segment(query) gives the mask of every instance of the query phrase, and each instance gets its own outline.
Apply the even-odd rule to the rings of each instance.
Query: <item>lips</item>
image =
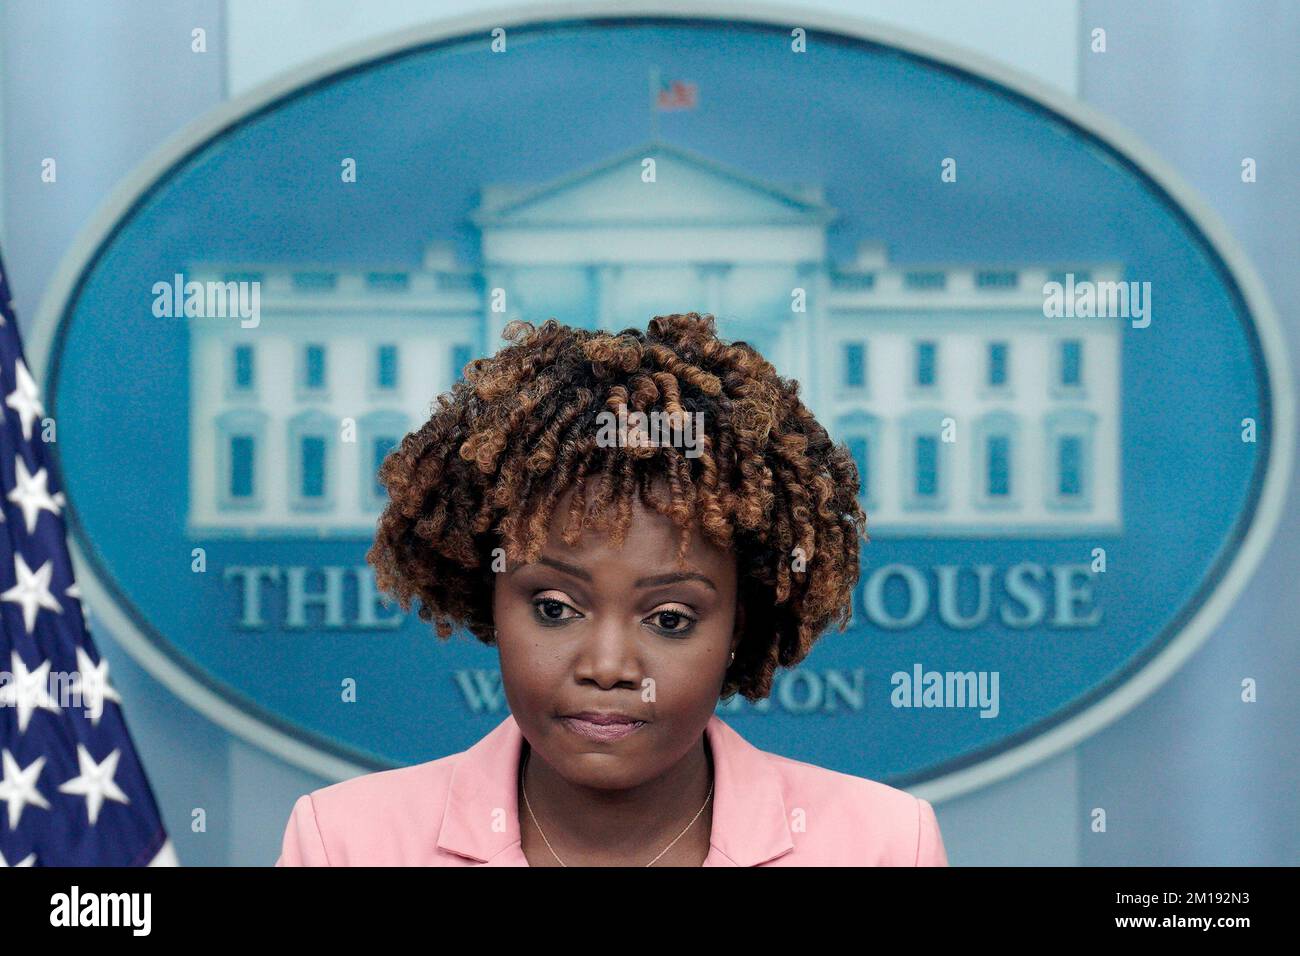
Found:
[[[626,714],[616,713],[581,712],[575,715],[565,715],[559,719],[570,730],[583,738],[600,742],[607,742],[621,739],[641,728],[646,722]]]

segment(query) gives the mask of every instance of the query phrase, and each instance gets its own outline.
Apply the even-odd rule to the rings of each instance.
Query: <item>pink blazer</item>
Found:
[[[417,765],[366,774],[302,795],[293,806],[276,866],[526,866],[518,820],[516,777],[524,739],[513,716],[507,716],[497,727],[465,751]],[[928,802],[876,781],[841,773],[757,749],[714,713],[705,730],[714,760],[714,797],[710,849],[703,866],[948,866],[935,811]]]

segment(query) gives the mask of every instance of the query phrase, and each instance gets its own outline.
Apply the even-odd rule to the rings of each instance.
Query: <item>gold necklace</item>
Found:
[[[524,758],[524,762],[521,772],[520,782],[523,793],[525,804],[531,819],[538,830],[549,850],[561,866],[567,866],[554,850],[541,827],[528,801],[524,779],[528,762],[531,755],[530,747]],[[673,847],[698,819],[708,805],[713,791],[713,779],[711,778],[709,790],[703,805],[693,818],[675,839],[651,861],[645,865],[650,867]]]

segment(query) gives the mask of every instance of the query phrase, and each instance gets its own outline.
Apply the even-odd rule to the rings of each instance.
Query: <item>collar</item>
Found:
[[[714,763],[714,788],[710,854],[704,865],[755,866],[794,849],[780,778],[765,754],[714,714],[710,716],[705,732]],[[452,772],[437,847],[485,863],[507,859],[512,851],[521,861],[517,790],[517,774],[524,741],[521,730],[511,714],[494,729],[457,757]]]

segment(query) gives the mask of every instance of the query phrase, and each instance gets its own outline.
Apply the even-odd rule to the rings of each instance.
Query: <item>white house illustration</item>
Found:
[[[837,216],[818,185],[768,183],[674,145],[652,142],[555,181],[529,186],[487,185],[471,217],[481,241],[478,263],[459,262],[449,240],[429,243],[421,266],[320,267],[307,264],[201,264],[187,271],[186,280],[260,283],[261,319],[254,328],[227,317],[190,317],[190,535],[369,537],[386,497],[374,477],[385,452],[426,419],[436,394],[449,390],[466,363],[501,346],[500,331],[514,318],[612,330],[644,325],[655,314],[692,311],[714,313],[722,337],[753,343],[785,375],[799,379],[804,400],[858,461],[871,536],[1065,536],[1120,532],[1119,318],[1045,318],[1043,285],[1073,272],[1075,282],[1122,280],[1118,263],[893,265],[882,242],[861,242],[851,263],[829,262],[825,230]]]

